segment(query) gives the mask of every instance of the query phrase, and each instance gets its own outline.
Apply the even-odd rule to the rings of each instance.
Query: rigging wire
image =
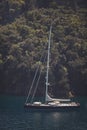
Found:
[[[41,70],[37,81],[36,86],[34,90],[33,97],[32,95],[31,103],[32,103],[35,96],[36,91],[38,86],[41,75],[42,70]]]
[[[38,78],[37,81],[34,91],[31,101],[31,103],[32,103],[35,96],[36,92],[39,82],[41,75],[42,71],[42,67]],[[45,55],[43,63],[44,61],[45,63],[46,57],[46,55]]]
[[[32,83],[27,97],[25,103],[26,104],[28,100],[30,95],[33,88],[34,83],[39,70],[40,66],[41,65],[39,65],[36,70]],[[40,61],[42,60],[43,56],[44,51],[41,56]]]

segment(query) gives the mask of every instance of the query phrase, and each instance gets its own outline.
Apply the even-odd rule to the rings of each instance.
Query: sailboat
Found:
[[[57,99],[50,97],[48,93],[49,79],[49,65],[50,61],[49,63],[50,57],[50,51],[51,37],[52,30],[52,26],[51,24],[50,29],[48,43],[48,47],[47,58],[46,73],[46,83],[45,88],[46,86],[45,91],[45,102],[43,103],[39,101],[32,102],[34,101],[28,102],[28,99],[33,85],[34,83],[34,81],[36,77],[38,69],[36,71],[32,84],[29,92],[25,103],[24,106],[26,108],[28,108],[32,110],[34,109],[37,110],[54,110],[65,109],[63,110],[68,109],[74,109],[74,108],[76,109],[80,107],[80,103],[76,102],[72,102],[71,99]],[[33,96],[34,97],[36,89],[37,89],[37,85],[36,86]],[[37,83],[38,85],[38,82],[40,78],[39,76]]]

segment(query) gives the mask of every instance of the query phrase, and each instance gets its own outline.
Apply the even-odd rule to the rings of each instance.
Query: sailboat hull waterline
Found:
[[[38,105],[32,104],[31,104],[28,103],[24,105],[24,107],[29,109],[30,110],[54,110],[52,111],[65,110],[63,111],[68,110],[78,110],[76,109],[80,108],[80,104],[78,103],[66,103],[68,104],[61,103],[57,105],[43,104]]]

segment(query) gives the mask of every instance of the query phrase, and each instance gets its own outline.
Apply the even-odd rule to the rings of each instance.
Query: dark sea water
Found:
[[[81,104],[81,108],[79,110],[75,111],[62,111],[58,112],[46,111],[30,111],[25,109],[24,106],[25,99],[24,97],[12,96],[2,96],[1,94],[0,99],[0,130],[87,130],[87,97],[85,97],[77,98],[78,102],[79,100]]]

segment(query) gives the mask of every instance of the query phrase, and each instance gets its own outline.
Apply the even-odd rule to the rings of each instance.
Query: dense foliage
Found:
[[[49,88],[49,91],[52,95],[59,96],[86,95],[87,95],[87,22],[86,24],[87,18],[86,19],[87,10],[85,7],[87,1],[78,0],[74,1],[74,0],[61,0],[51,0],[53,1],[47,0],[1,0],[0,5],[0,92],[2,93],[19,94],[23,95],[27,93],[28,88],[31,84],[37,65],[40,65],[40,69],[42,69],[42,73],[40,82],[38,90],[38,95],[43,94],[44,86],[45,85],[43,79],[45,80],[45,68],[46,68],[40,58],[42,54],[47,53],[47,46],[49,30],[51,22],[54,20],[52,33],[51,50],[51,61],[50,74],[49,72],[51,85]]]

